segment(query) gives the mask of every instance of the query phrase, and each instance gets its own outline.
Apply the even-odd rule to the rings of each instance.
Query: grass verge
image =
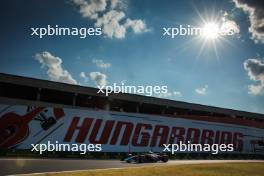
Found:
[[[127,168],[114,169],[96,170],[79,171],[75,172],[51,173],[43,174],[43,176],[60,176],[64,175],[69,176],[264,176],[264,163],[226,163],[224,164],[206,164],[182,165],[158,166],[154,166]]]

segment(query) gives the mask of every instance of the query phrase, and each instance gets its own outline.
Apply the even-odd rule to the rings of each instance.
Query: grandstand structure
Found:
[[[35,105],[51,105],[93,108],[103,109],[108,108],[108,110],[130,112],[136,112],[150,114],[175,115],[194,115],[210,117],[228,117],[230,118],[247,120],[259,123],[264,122],[264,115],[262,114],[229,109],[203,105],[171,100],[157,98],[131,94],[122,93],[118,94],[110,94],[108,97],[103,94],[98,94],[98,89],[94,88],[55,82],[51,81],[37,79],[24,77],[5,74],[0,74],[0,90],[1,102],[14,102],[11,100],[16,99],[14,103],[32,103]]]
[[[215,130],[214,135],[222,135],[222,143],[226,141],[225,135],[229,138],[229,133],[224,132],[230,130],[232,134],[232,139],[228,142],[233,142],[237,137],[245,141],[242,145],[247,149],[239,151],[240,154],[263,154],[264,149],[263,145],[264,137],[264,115],[262,114],[204,105],[171,100],[152,97],[124,93],[112,94],[108,96],[99,93],[97,88],[87,87],[31,78],[0,73],[0,104],[4,105],[1,109],[0,119],[4,116],[6,108],[11,106],[40,107],[46,107],[59,108],[86,112],[86,110],[106,113],[105,112],[117,113],[119,116],[124,115],[129,116],[128,122],[133,124],[141,123],[141,121],[133,122],[132,116],[138,117],[140,116],[144,117],[143,122],[152,124],[154,132],[158,137],[154,141],[155,145],[158,139],[163,137],[162,135],[171,134],[174,127],[170,127],[171,121],[167,122],[166,118],[180,118],[188,122],[175,121],[175,126],[180,123],[189,133],[189,129],[199,128],[198,122],[203,122],[201,128],[205,129],[205,136],[212,134],[206,131]],[[115,152],[122,152],[128,150],[134,152],[141,152],[149,150],[153,141],[148,144],[137,142],[130,143],[130,138],[126,144],[124,139],[121,135],[116,141],[120,138],[120,151]],[[163,118],[160,124],[168,124],[170,132],[166,133],[165,127],[161,127],[155,132],[154,126],[159,126],[158,122],[151,121],[152,117],[159,118]],[[109,152],[114,152],[114,148],[119,142],[113,143],[114,139],[110,137],[106,143],[105,148],[109,147]],[[49,126],[54,122],[47,122],[47,126],[42,125],[43,129],[48,131]],[[107,124],[116,128],[117,122]],[[190,132],[190,138],[195,134],[195,130]],[[210,126],[210,130],[206,130],[206,126]],[[146,149],[137,149],[140,146]],[[233,131],[235,127],[239,131]],[[198,134],[203,135],[201,130]],[[135,151],[133,151],[133,144],[135,147]],[[115,133],[113,130],[108,133]],[[171,140],[164,140],[167,143]],[[101,114],[101,119],[105,118]],[[71,127],[73,122],[69,122]],[[217,137],[213,138],[215,142]],[[196,126],[192,127],[195,122]],[[129,131],[126,136],[130,135]],[[123,125],[129,129],[128,126]],[[8,147],[9,145],[2,145]],[[100,141],[104,144],[103,140]],[[152,147],[158,147],[153,145]],[[121,147],[126,147],[125,149]]]

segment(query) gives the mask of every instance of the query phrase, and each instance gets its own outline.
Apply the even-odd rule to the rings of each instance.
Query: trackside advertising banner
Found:
[[[75,143],[80,144],[101,144],[102,148],[102,152],[145,152],[151,150],[157,152],[163,150],[163,144],[174,144],[176,143],[190,141],[201,144],[219,144],[223,143],[227,144],[234,143],[235,152],[248,153],[253,153],[257,152],[263,153],[263,146],[259,145],[264,138],[264,129],[259,127],[228,123],[224,123],[201,119],[197,120],[180,117],[170,117],[154,115],[147,115],[136,113],[129,113],[94,110],[42,107],[18,106],[2,105],[0,107],[0,148],[32,149],[32,144],[45,143],[48,141],[55,143],[71,144]]]

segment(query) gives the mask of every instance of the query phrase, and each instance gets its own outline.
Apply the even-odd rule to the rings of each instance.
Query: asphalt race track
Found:
[[[191,164],[214,163],[220,163],[243,162],[264,162],[264,160],[260,161],[261,160],[172,160],[167,163],[160,163],[130,164],[121,162],[118,160],[89,160],[67,159],[4,159],[0,158],[0,175],[28,174],[29,173],[52,172],[68,171],[77,170],[100,169],[112,168],[133,167],[137,167],[151,165],[170,165]]]

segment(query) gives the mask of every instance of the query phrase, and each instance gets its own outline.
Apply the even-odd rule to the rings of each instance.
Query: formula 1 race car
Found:
[[[142,154],[134,155],[130,155],[122,160],[128,163],[153,163],[161,161],[163,162],[167,162],[169,158],[168,155],[167,155],[163,153],[155,153],[151,152]]]

